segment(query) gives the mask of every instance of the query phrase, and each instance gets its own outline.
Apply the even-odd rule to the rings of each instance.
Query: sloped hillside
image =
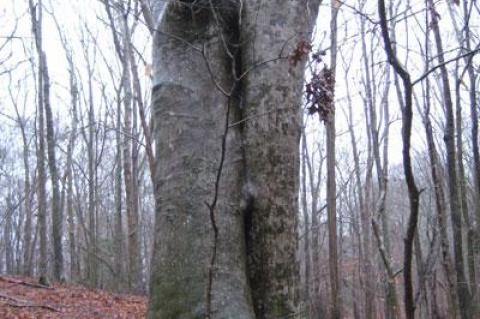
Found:
[[[49,318],[82,319],[117,319],[144,318],[146,307],[146,297],[114,294],[106,291],[89,289],[78,285],[66,284],[56,284],[49,287],[38,285],[33,279],[24,277],[0,276],[0,318],[11,319],[45,319]]]

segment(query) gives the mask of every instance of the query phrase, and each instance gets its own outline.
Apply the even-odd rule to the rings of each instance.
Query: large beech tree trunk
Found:
[[[243,118],[253,119],[245,122],[244,130],[246,173],[246,181],[251,201],[251,226],[247,235],[248,255],[248,266],[255,311],[257,318],[268,318],[285,317],[295,310],[290,303],[294,294],[297,270],[295,260],[296,239],[295,224],[297,209],[299,158],[298,154],[301,120],[301,104],[304,64],[300,63],[294,67],[287,60],[280,60],[274,63],[255,68],[248,73],[242,87],[245,104]],[[290,52],[303,39],[308,41],[316,18],[319,1],[269,1],[254,0],[244,1],[245,11],[244,25],[241,26],[242,44],[242,68],[244,72],[257,64]]]
[[[247,281],[243,214],[240,207],[242,162],[240,129],[238,125],[230,129],[227,134],[228,146],[224,151],[224,166],[218,189],[216,183],[222,155],[222,140],[228,111],[237,101],[223,94],[216,85],[230,89],[234,82],[230,67],[233,61],[227,56],[222,43],[223,32],[219,33],[210,8],[190,7],[186,3],[168,3],[154,43],[154,83],[153,94],[157,165],[155,169],[156,229],[150,285],[149,318],[207,318],[208,299],[216,317],[227,318],[232,314],[238,318],[254,318]],[[214,229],[211,223],[211,208],[214,198],[217,199],[214,209],[219,240],[214,239]],[[237,112],[231,112],[227,119],[232,123],[239,120]],[[216,248],[216,264],[211,264],[215,244]],[[210,286],[210,269],[216,272]]]
[[[297,272],[295,253],[297,242],[296,228],[302,83],[304,63],[293,64],[286,58],[303,38],[309,40],[319,1],[311,1],[307,7],[303,1],[205,1],[178,1],[167,4],[155,36],[153,52],[154,66],[153,95],[156,149],[155,187],[156,207],[156,231],[150,285],[149,318],[275,318],[289,316],[295,311]]]

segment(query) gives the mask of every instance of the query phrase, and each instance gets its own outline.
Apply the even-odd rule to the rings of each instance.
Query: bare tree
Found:
[[[64,281],[64,262],[62,242],[63,230],[63,214],[60,200],[59,180],[59,176],[57,168],[57,164],[55,148],[55,136],[53,124],[53,118],[50,101],[50,81],[47,63],[45,53],[43,57],[44,60],[42,73],[44,89],[44,104],[46,120],[46,139],[47,145],[48,163],[52,188],[52,234],[54,250],[54,256],[53,260],[54,266],[54,278],[58,281]]]
[[[336,181],[336,143],[335,108],[335,103],[333,98],[335,90],[335,87],[333,83],[331,90],[332,98],[331,105],[327,106],[330,111],[325,119],[327,152],[326,162],[327,168],[327,207],[329,238],[329,256],[330,280],[332,307],[331,319],[340,319],[342,316],[342,305],[340,293],[340,280],[338,258],[337,213],[336,196],[337,198]],[[331,2],[330,43],[331,54],[330,55],[330,62],[331,66],[330,71],[332,79],[329,80],[334,83],[336,77],[337,51],[337,17],[340,4],[337,0],[332,0]]]
[[[45,56],[42,47],[42,23],[43,13],[41,0],[34,4],[33,0],[29,0],[29,5],[32,23],[32,31],[34,35],[38,61],[38,83],[37,90],[38,94],[37,103],[37,157],[37,169],[38,173],[37,184],[38,218],[40,242],[39,282],[44,285],[48,284],[47,228],[47,223],[46,216],[47,212],[45,158],[45,144],[44,111],[45,96],[44,95],[44,70]]]
[[[466,280],[464,264],[462,230],[462,209],[458,186],[459,188],[458,180],[457,155],[455,145],[455,122],[453,110],[453,106],[447,70],[445,64],[443,45],[438,22],[438,18],[433,1],[429,0],[429,7],[431,14],[431,23],[436,45],[438,60],[440,64],[440,71],[442,83],[443,98],[445,109],[445,126],[444,139],[446,150],[447,171],[448,181],[451,223],[452,221],[455,265],[457,295],[462,319],[466,319],[471,318],[470,294],[468,284]]]
[[[380,24],[385,47],[386,54],[389,62],[395,71],[400,77],[403,83],[405,101],[402,110],[402,120],[403,162],[405,177],[407,185],[410,204],[410,213],[405,240],[404,257],[404,282],[405,296],[404,300],[405,306],[405,312],[407,319],[414,319],[415,307],[413,287],[412,270],[413,244],[418,220],[419,208],[419,201],[420,193],[417,187],[413,171],[410,152],[411,144],[412,121],[413,115],[412,105],[413,93],[413,87],[410,75],[406,69],[401,65],[392,46],[388,29],[385,5],[385,0],[378,0],[378,10],[380,18]]]

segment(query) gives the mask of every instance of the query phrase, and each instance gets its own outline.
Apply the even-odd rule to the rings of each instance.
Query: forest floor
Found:
[[[68,284],[54,284],[48,287],[40,285],[32,278],[16,276],[0,276],[0,319],[48,319],[52,318],[65,319],[133,319],[145,317],[147,301],[146,297],[116,294],[105,291],[86,288],[80,285]]]

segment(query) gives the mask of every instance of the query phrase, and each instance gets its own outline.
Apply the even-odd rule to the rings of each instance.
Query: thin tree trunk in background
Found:
[[[332,308],[331,319],[340,319],[342,316],[342,305],[340,291],[340,286],[338,256],[337,222],[336,187],[336,147],[335,110],[335,102],[334,97],[336,72],[337,50],[337,18],[339,7],[338,1],[332,0],[331,3],[330,42],[331,53],[330,56],[330,70],[333,79],[332,92],[332,101],[328,108],[330,112],[325,120],[326,136],[326,146],[327,184],[327,205],[329,244],[329,265]]]
[[[131,252],[135,246],[131,244],[131,235],[132,227],[131,223],[132,211],[132,187],[131,166],[129,162],[132,154],[130,150],[132,141],[131,129],[126,128],[131,126],[131,107],[132,99],[130,75],[131,69],[128,64],[133,60],[130,54],[130,40],[126,33],[128,29],[127,19],[124,6],[120,6],[119,18],[118,19],[121,25],[119,28],[122,32],[118,32],[110,1],[104,1],[106,11],[108,18],[116,53],[122,65],[122,72],[120,88],[117,94],[117,107],[116,158],[115,185],[115,205],[116,209],[115,220],[115,228],[117,233],[116,256],[116,269],[119,275],[127,275],[125,279],[128,286],[132,288],[132,271],[131,273],[132,258],[136,252]],[[122,200],[122,171],[125,185],[125,207],[127,219],[127,234],[126,242],[124,242],[123,227]],[[121,118],[122,111],[122,102],[123,104],[123,123]],[[124,259],[124,253],[128,253],[128,258]],[[124,96],[120,96],[123,91]],[[136,236],[135,231],[132,235]]]
[[[68,67],[70,102],[70,112],[71,120],[66,155],[66,166],[65,171],[66,186],[63,190],[63,196],[66,187],[66,210],[67,226],[69,253],[69,266],[70,280],[74,282],[80,277],[79,260],[75,235],[74,203],[73,184],[74,176],[73,171],[73,167],[75,144],[77,137],[77,125],[78,119],[77,110],[79,98],[79,90],[73,53],[66,36],[62,28],[57,19],[55,14],[51,14],[53,19],[59,36],[60,41],[63,47]],[[62,228],[63,235],[63,224],[64,216],[61,212]],[[64,201],[62,195],[62,202],[61,207],[63,211]],[[65,269],[63,269],[63,275],[66,276]]]
[[[448,233],[447,208],[443,179],[443,175],[442,168],[438,153],[434,136],[432,122],[430,117],[431,109],[431,88],[429,78],[425,78],[425,96],[423,110],[424,108],[423,121],[427,144],[427,148],[430,164],[430,171],[434,190],[440,241],[440,248],[442,256],[442,264],[448,286],[447,293],[448,313],[450,317],[457,318],[457,310],[458,312],[455,284],[455,277],[452,259],[450,253],[450,245]],[[430,39],[430,34],[428,31],[425,36],[425,70],[428,71],[430,64],[430,49],[429,45]],[[426,20],[426,25],[430,24],[427,15]]]
[[[465,59],[468,77],[469,77],[469,95],[470,109],[471,131],[473,162],[474,206],[474,213],[477,226],[476,227],[476,236],[475,234],[475,230],[471,229],[469,234],[472,238],[474,249],[478,251],[480,247],[480,156],[478,136],[479,131],[478,126],[479,117],[478,116],[478,100],[476,80],[478,77],[478,72],[475,72],[472,60],[473,56]],[[472,52],[471,41],[471,35],[469,23],[467,19],[469,12],[468,5],[470,1],[464,0],[463,5],[465,20],[467,21],[464,27],[465,37],[465,47],[468,52]],[[478,288],[477,278],[475,276],[472,283],[472,305],[474,305],[473,315],[477,315],[480,312]],[[469,260],[474,263],[475,254]],[[471,225],[470,220],[467,225]],[[475,270],[475,266],[473,266],[473,270]]]
[[[373,211],[371,206],[372,200],[372,174],[373,164],[372,151],[373,137],[369,129],[376,124],[370,123],[368,108],[370,110],[373,106],[372,81],[370,71],[370,63],[368,58],[368,54],[366,46],[366,19],[361,19],[360,25],[362,37],[361,43],[362,49],[362,57],[365,75],[365,81],[366,101],[364,101],[365,117],[365,124],[367,132],[368,146],[366,170],[366,175],[364,187],[364,191],[359,191],[359,194],[363,194],[363,198],[360,200],[362,232],[364,237],[363,246],[364,259],[362,263],[365,289],[365,319],[372,319],[376,316],[375,301],[375,286],[373,268],[373,263],[371,249],[371,220],[372,216],[371,211]],[[357,182],[360,183],[358,187],[362,187],[360,176],[360,160],[356,154],[355,165],[355,170],[358,171]],[[365,1],[361,4],[365,5]]]
[[[121,127],[122,129],[121,113],[122,107],[120,94],[118,94],[117,99],[118,107],[117,105],[116,126],[117,127],[115,135],[116,144],[115,165],[115,193],[114,197],[115,205],[115,257],[116,261],[115,262],[117,274],[120,278],[124,278],[125,273],[124,262],[125,261],[124,254],[123,216],[122,215],[122,146]],[[123,280],[117,280],[118,288],[121,288]]]
[[[144,100],[143,100],[138,68],[137,64],[134,58],[133,49],[133,44],[129,43],[128,46],[129,51],[130,63],[133,80],[134,99],[138,108],[138,114],[140,118],[140,121],[145,139],[145,149],[149,167],[150,173],[150,179],[152,182],[152,186],[154,185],[155,167],[155,159],[154,155],[152,138],[151,129],[148,124],[146,118],[146,110]]]
[[[410,206],[410,211],[404,247],[404,267],[403,271],[404,275],[405,303],[405,314],[407,319],[415,319],[415,305],[412,272],[413,244],[418,221],[419,207],[419,200],[420,194],[417,188],[413,171],[410,152],[413,112],[412,108],[413,88],[410,76],[408,72],[400,63],[393,48],[388,29],[385,5],[385,0],[378,0],[378,10],[380,18],[380,23],[386,54],[389,62],[402,80],[404,88],[405,102],[402,112],[402,133],[403,151],[402,149],[404,172],[408,191]]]
[[[25,200],[24,204],[25,214],[24,233],[23,252],[23,274],[27,276],[32,276],[32,262],[30,256],[30,252],[32,249],[32,234],[31,236],[32,228],[32,221],[33,217],[32,213],[31,196],[32,190],[30,180],[29,149],[28,142],[26,138],[25,132],[22,133],[23,147],[24,175],[25,190],[24,192]]]
[[[426,90],[426,94],[424,112],[424,123],[429,157],[430,163],[432,180],[435,194],[438,228],[439,226],[440,245],[442,256],[442,263],[448,286],[447,294],[449,314],[452,318],[456,318],[456,305],[457,299],[456,295],[454,274],[453,267],[453,263],[450,254],[450,249],[449,238],[447,230],[447,211],[444,188],[442,180],[441,166],[436,148],[430,116],[430,87],[427,79]]]
[[[140,211],[141,213],[139,193],[139,149],[140,147],[138,143],[139,136],[138,127],[138,104],[133,102],[132,116],[132,135],[134,143],[132,143],[132,202],[132,210],[134,219],[132,222],[132,230],[128,231],[135,231],[135,237],[132,241],[132,244],[136,249],[131,259],[134,266],[132,270],[133,272],[133,287],[135,292],[141,292],[145,290],[143,282],[142,265],[141,229],[141,218]]]
[[[307,164],[306,162],[310,160],[307,156],[307,143],[305,131],[305,124],[302,130],[302,148],[301,155],[302,153],[301,166],[301,199],[303,218],[303,228],[304,232],[303,236],[304,246],[303,248],[305,256],[305,281],[304,294],[303,298],[306,304],[307,310],[308,315],[311,315],[311,307],[312,301],[310,296],[311,278],[311,265],[310,242],[310,229],[311,225],[308,210],[307,196],[306,169]]]
[[[372,141],[372,149],[379,191],[377,203],[375,210],[378,216],[372,216],[372,223],[376,223],[375,219],[380,217],[382,228],[382,237],[376,236],[378,241],[379,249],[386,271],[387,281],[385,287],[385,314],[386,318],[394,319],[400,316],[394,273],[391,264],[389,223],[387,210],[388,174],[388,153],[389,131],[390,122],[388,97],[390,89],[390,69],[387,65],[386,76],[386,81],[382,98],[381,105],[383,108],[383,117],[384,129],[383,136],[380,137],[379,130],[379,126],[376,107],[370,93],[372,84],[370,78],[370,74],[368,70],[369,63],[366,57],[364,65],[366,69],[367,78],[366,82],[367,90],[367,98],[368,116],[370,120],[369,130]],[[381,139],[383,140],[383,160],[381,155],[380,148]]]
[[[444,63],[445,62],[443,50],[442,40],[438,23],[438,19],[433,0],[429,0],[430,11],[431,15],[431,24],[434,35],[440,69],[446,118],[445,123],[444,142],[445,140],[447,169],[449,192],[450,210],[453,233],[455,264],[457,297],[459,301],[461,319],[467,319],[471,318],[471,298],[469,290],[469,286],[466,280],[464,258],[463,254],[462,221],[462,208],[458,186],[457,163],[457,157],[455,145],[455,122],[453,110],[453,106],[447,69]]]
[[[358,282],[360,287],[365,287],[366,283],[362,279],[361,273],[363,269],[365,262],[363,247],[364,239],[361,235],[367,235],[360,231],[363,227],[364,198],[362,185],[361,182],[361,177],[360,162],[356,138],[353,123],[354,119],[353,114],[351,94],[347,78],[348,79],[350,67],[346,65],[345,81],[346,85],[348,109],[347,118],[348,128],[352,152],[353,160],[355,182],[354,185],[354,198],[355,206],[352,210],[352,215],[354,215],[354,223],[351,225],[359,225],[354,229],[357,237],[357,243],[356,247],[358,252],[358,266],[356,270],[354,270],[354,279],[358,275]],[[361,307],[358,309],[354,309],[355,313],[353,318],[358,319],[362,318],[361,313]],[[363,298],[359,297],[355,304],[355,305],[359,305],[363,304]],[[352,287],[353,295],[357,296],[355,287]],[[359,210],[359,214],[355,213]]]
[[[16,208],[18,212],[16,220],[14,224],[14,230],[13,232],[15,236],[14,245],[14,273],[17,275],[21,275],[23,271],[23,263],[22,252],[21,248],[23,235],[22,232],[24,221],[24,208],[20,200]]]
[[[471,230],[473,239],[472,239],[475,250],[480,249],[480,156],[478,134],[479,134],[478,123],[479,119],[478,114],[478,104],[479,106],[477,91],[478,86],[477,84],[478,72],[475,72],[472,59],[472,57],[465,59],[469,81],[469,95],[470,109],[471,131],[471,138],[473,158],[473,173],[474,195],[474,211],[476,223],[476,235],[473,234],[474,230]],[[477,316],[480,311],[479,300],[478,278],[473,278],[472,295],[472,305],[474,305],[473,314]],[[465,36],[465,45],[468,52],[472,52],[471,41],[471,34],[469,25],[467,21],[464,28]],[[468,1],[463,0],[464,16],[467,17],[469,11],[468,8]],[[474,262],[472,257],[476,257],[474,255],[470,258],[470,262]],[[470,220],[467,224],[471,225]],[[475,265],[472,269],[475,270]]]
[[[459,60],[456,61],[456,98],[455,102],[456,106],[456,135],[459,177],[459,194],[462,206],[462,213],[467,229],[467,255],[468,275],[471,292],[471,314],[473,317],[477,316],[480,309],[477,302],[478,301],[477,284],[475,264],[475,254],[478,249],[480,241],[480,237],[476,234],[480,229],[480,186],[480,160],[478,140],[478,115],[476,83],[476,74],[474,68],[473,61],[474,55],[469,56],[465,55],[463,58],[465,65],[461,74],[458,73],[459,69]],[[468,208],[468,202],[466,188],[467,183],[463,159],[463,147],[462,136],[457,132],[462,132],[462,119],[461,102],[462,104],[460,89],[462,83],[467,88],[470,104],[471,134],[471,149],[473,160],[472,164],[473,206],[474,214],[477,226],[473,225]],[[462,49],[459,54],[467,54],[472,52],[471,39],[472,34],[470,28],[472,17],[472,11],[474,2],[462,1],[463,7],[463,16],[453,14],[458,11],[452,3],[448,3],[449,7],[449,12],[459,45]],[[459,17],[462,24],[461,30],[457,24]],[[468,83],[463,79],[466,73],[469,79]],[[460,6],[460,1],[454,3]]]
[[[47,216],[46,183],[45,160],[45,147],[44,126],[43,101],[43,93],[39,93],[39,98],[37,114],[38,122],[37,134],[38,134],[37,164],[38,178],[37,192],[38,212],[39,233],[40,239],[40,245],[39,280],[40,284],[47,285],[49,284],[48,276],[47,235]],[[43,81],[39,83],[39,88],[40,86],[39,92],[44,92],[41,88]],[[43,62],[39,64],[43,69]],[[41,78],[41,72],[39,72],[39,78]]]
[[[321,308],[323,303],[322,301],[320,276],[321,272],[320,251],[320,247],[319,243],[320,237],[320,214],[321,212],[318,208],[318,202],[320,194],[320,189],[322,182],[323,169],[325,158],[320,148],[319,151],[319,162],[316,174],[316,181],[315,178],[315,169],[313,166],[312,159],[313,155],[309,155],[308,145],[306,145],[305,152],[307,174],[309,178],[309,185],[311,192],[311,233],[312,269],[312,294],[311,298],[312,312],[312,316],[318,316],[325,310]]]
[[[92,287],[96,287],[98,282],[97,246],[96,228],[96,199],[95,195],[96,191],[96,168],[95,159],[96,155],[95,146],[95,133],[96,127],[94,106],[93,87],[92,83],[93,79],[93,71],[92,71],[89,58],[87,56],[88,70],[88,118],[88,130],[87,145],[88,167],[88,275],[89,283]]]
[[[64,261],[62,244],[63,228],[63,214],[60,199],[59,180],[55,150],[55,136],[53,124],[53,118],[50,101],[50,80],[45,53],[44,56],[43,72],[41,76],[43,76],[44,94],[44,104],[46,120],[46,133],[47,147],[48,163],[52,188],[52,197],[51,201],[52,205],[52,223],[53,255],[53,273],[55,281],[61,281],[65,280],[64,273]]]
[[[357,144],[357,140],[353,125],[353,114],[351,97],[348,92],[348,124],[354,162],[356,192],[358,199],[358,208],[360,212],[360,216],[358,220],[361,230],[358,237],[359,241],[358,245],[359,257],[359,281],[361,285],[365,290],[364,303],[365,307],[364,318],[372,318],[373,308],[374,310],[372,292],[368,287],[372,283],[368,281],[369,276],[368,268],[370,249],[370,241],[371,235],[367,212],[365,204],[365,197],[362,184],[360,162]]]
[[[23,232],[23,253],[22,266],[23,264],[22,274],[26,276],[32,276],[32,262],[30,257],[30,253],[32,244],[32,217],[33,219],[32,210],[32,203],[31,198],[32,190],[30,178],[30,165],[29,161],[30,155],[30,150],[29,143],[26,132],[27,121],[20,114],[17,103],[14,103],[12,92],[10,92],[10,96],[15,108],[15,111],[22,138],[23,147],[22,150],[22,154],[24,173],[24,212],[25,218]]]
[[[466,66],[469,79],[469,89],[468,91],[469,95],[470,109],[471,131],[471,139],[473,158],[473,168],[474,200],[475,200],[474,211],[477,226],[476,230],[477,236],[475,242],[477,251],[480,247],[480,155],[478,135],[479,133],[478,101],[477,90],[477,84],[478,72],[475,71],[472,59],[473,56],[465,59]],[[472,52],[471,39],[472,35],[470,29],[469,23],[467,19],[469,11],[468,7],[469,1],[465,0],[463,2],[464,17],[466,22],[464,27],[465,39],[465,47],[468,52]],[[478,305],[478,286],[476,290],[477,295],[473,295],[473,298],[477,298],[471,302]]]
[[[456,106],[460,105],[461,101],[459,94],[461,84],[464,84],[468,91],[470,106],[471,132],[471,150],[473,157],[472,167],[473,201],[473,209],[477,226],[472,225],[471,220],[466,221],[467,229],[467,262],[469,269],[470,277],[469,275],[471,293],[473,312],[478,312],[477,300],[478,296],[477,292],[476,275],[472,278],[471,274],[475,274],[474,261],[475,253],[480,245],[480,236],[476,235],[480,230],[480,159],[478,139],[478,106],[476,84],[476,74],[473,59],[475,55],[467,55],[462,58],[465,65],[461,74],[458,74],[456,80]],[[452,14],[457,11],[453,3],[449,3],[449,12],[459,45],[462,49],[459,54],[472,52],[471,39],[472,35],[470,27],[472,16],[472,10],[475,2],[462,1],[463,7],[463,16]],[[459,158],[459,183],[462,206],[465,208],[466,196],[462,189],[466,186],[461,184],[467,182],[464,180],[465,174],[465,170],[461,161],[460,147],[457,145],[457,149]],[[457,108],[457,133],[459,130],[459,123],[463,122],[458,119],[462,112]],[[457,24],[457,18],[463,24],[461,30]],[[464,78],[465,74],[468,74],[468,85]],[[459,60],[456,61],[457,73],[458,73]],[[470,216],[463,211],[463,216]],[[454,3],[460,6],[460,1]],[[457,144],[460,142],[457,135]],[[473,242],[473,252],[471,248]],[[471,282],[473,278],[476,282]]]
[[[390,85],[390,67],[386,72],[387,83],[386,85],[382,103],[383,105],[383,113],[384,117],[383,121],[385,126],[383,134],[383,160],[382,179],[383,192],[378,210],[380,215],[382,218],[382,229],[385,249],[387,260],[391,263],[390,227],[388,211],[386,206],[387,202],[388,183],[389,175],[389,139],[390,117],[389,99]],[[389,277],[386,289],[386,316],[391,319],[400,318],[400,309],[396,285],[394,277],[390,276]]]
[[[371,224],[373,205],[373,166],[372,143],[372,139],[370,134],[367,134],[367,155],[365,167],[365,176],[364,183],[359,186],[364,188],[363,189],[364,196],[363,201],[364,206],[361,215],[362,232],[364,233],[363,247],[364,259],[362,263],[363,269],[365,293],[365,314],[366,318],[374,319],[376,317],[375,288],[374,269],[372,233]],[[367,131],[370,124],[368,118],[365,116],[365,127]],[[367,114],[367,107],[365,102],[364,105],[364,113]]]
[[[79,275],[76,268],[77,260],[76,262],[77,256],[75,236],[75,222],[74,218],[73,197],[73,161],[74,137],[75,133],[72,127],[72,133],[69,139],[69,144],[67,150],[67,212],[68,234],[68,239],[70,255],[70,280],[75,282]]]
[[[141,253],[139,237],[139,214],[138,191],[138,155],[137,147],[133,142],[136,136],[136,112],[134,108],[136,105],[136,100],[134,100],[134,88],[132,88],[132,68],[135,69],[131,64],[133,60],[132,53],[130,28],[128,24],[128,16],[125,8],[121,4],[121,19],[120,23],[122,50],[123,86],[124,94],[124,118],[123,135],[124,139],[123,146],[123,158],[124,178],[126,198],[127,232],[128,262],[128,283],[130,288],[137,292],[141,290],[142,285],[141,266]]]
[[[76,281],[80,274],[77,266],[78,264],[78,252],[76,248],[75,231],[73,183],[74,176],[73,171],[73,153],[75,148],[75,144],[77,131],[77,112],[78,90],[73,62],[71,58],[71,52],[66,52],[69,65],[70,88],[71,106],[71,114],[72,118],[71,123],[71,131],[67,148],[67,206],[68,237],[69,248],[70,252],[70,278],[72,281]]]
[[[4,223],[4,235],[3,233],[5,244],[5,260],[6,270],[7,274],[13,274],[14,265],[13,264],[14,260],[13,259],[13,250],[12,235],[13,237],[12,229],[13,231],[12,223],[13,205],[12,201],[11,194],[7,194],[6,207]]]
[[[330,119],[325,123],[327,136],[327,155],[326,159],[327,165],[327,206],[329,241],[329,261],[330,283],[332,306],[332,310],[331,317],[337,319],[341,318],[341,311],[340,288],[338,257],[337,229],[336,206],[336,192],[335,169],[335,126],[334,113]]]
[[[417,297],[418,317],[421,318],[431,318],[428,314],[429,309],[428,304],[426,284],[426,280],[425,276],[427,275],[425,271],[427,266],[425,260],[422,248],[421,239],[419,236],[418,229],[414,239],[414,250],[416,266],[418,287]]]
[[[44,106],[44,85],[43,81],[44,65],[45,60],[42,45],[42,21],[43,13],[41,0],[35,5],[33,0],[29,0],[29,5],[32,24],[32,32],[34,36],[38,62],[38,68],[37,79],[38,83],[37,92],[37,129],[36,133],[37,139],[37,169],[38,173],[37,184],[38,219],[39,227],[40,245],[39,260],[39,281],[41,284],[48,285],[48,267],[47,244],[47,217],[46,182],[45,159]]]
[[[79,273],[80,277],[85,279],[88,286],[89,283],[89,273],[90,261],[89,257],[90,253],[89,246],[89,231],[88,226],[85,220],[84,210],[88,211],[88,181],[86,181],[86,185],[79,185],[80,177],[79,179],[80,172],[74,169],[73,174],[74,178],[73,178],[76,201],[74,203],[74,210],[77,223],[75,223],[77,236],[78,238],[76,250],[79,254],[77,260]],[[83,133],[85,142],[87,141]],[[84,147],[81,151],[85,151]],[[80,267],[83,263],[84,267]],[[83,206],[82,203],[86,203]],[[84,270],[83,274],[81,270]]]
[[[139,269],[137,267],[137,257],[139,252],[138,231],[138,212],[136,209],[135,201],[137,200],[135,197],[135,183],[132,171],[132,147],[133,132],[132,127],[132,97],[130,71],[127,63],[123,70],[124,74],[123,87],[125,95],[124,97],[123,142],[123,161],[124,179],[126,198],[127,232],[128,243],[127,241],[128,253],[128,279],[129,287],[134,289],[134,286],[138,284],[136,280]]]
[[[471,315],[474,316],[476,306],[473,298],[476,294],[477,289],[476,287],[475,250],[475,233],[473,221],[470,217],[467,195],[468,195],[467,186],[467,179],[464,166],[463,145],[463,129],[461,97],[460,87],[461,83],[461,79],[456,81],[455,89],[456,95],[455,101],[456,109],[456,143],[458,170],[458,185],[460,198],[461,210],[467,233],[466,236],[467,241],[466,243],[468,276],[470,289],[471,301]],[[457,72],[458,70],[458,62],[457,64]]]

